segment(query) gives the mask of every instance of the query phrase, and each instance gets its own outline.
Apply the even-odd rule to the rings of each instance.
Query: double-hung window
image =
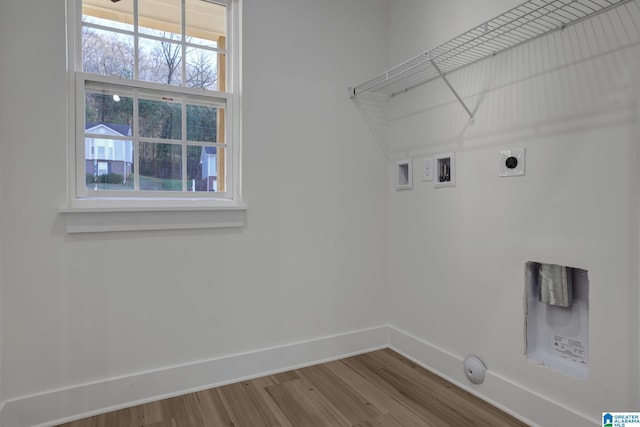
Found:
[[[70,65],[73,100],[72,107],[74,143],[70,152],[72,201],[79,205],[85,203],[89,206],[112,203],[122,206],[151,201],[158,207],[165,203],[200,203],[211,206],[239,201],[239,116],[237,80],[237,0],[68,0],[68,15],[70,22]]]

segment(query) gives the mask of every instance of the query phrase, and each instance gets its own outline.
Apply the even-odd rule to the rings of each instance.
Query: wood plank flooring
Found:
[[[179,427],[222,426],[247,427],[275,426],[292,427],[348,426],[385,427],[427,426],[438,427],[464,427],[471,426],[514,427],[527,425],[492,406],[388,349],[385,349],[340,360],[146,404],[65,424],[58,427]]]

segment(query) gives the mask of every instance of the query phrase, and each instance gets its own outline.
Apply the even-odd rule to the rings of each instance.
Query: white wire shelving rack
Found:
[[[349,88],[349,95],[352,99],[365,92],[377,93],[392,97],[441,77],[473,121],[473,114],[445,76],[450,73],[477,62],[571,25],[634,0],[530,0],[468,31],[377,76],[357,86]]]

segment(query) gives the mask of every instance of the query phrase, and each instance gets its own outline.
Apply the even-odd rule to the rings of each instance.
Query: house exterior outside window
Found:
[[[132,140],[108,139],[109,136],[125,137],[131,135],[131,128],[126,125],[118,125],[107,123],[86,122],[86,134],[100,134],[102,138],[85,138],[85,163],[86,181],[88,186],[93,185],[95,190],[99,188],[108,188],[109,184],[121,184],[126,185],[132,181],[128,180],[133,175],[133,144]]]

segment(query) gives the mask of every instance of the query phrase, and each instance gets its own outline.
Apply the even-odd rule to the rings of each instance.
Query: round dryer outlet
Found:
[[[483,362],[479,358],[475,356],[470,355],[465,358],[463,365],[466,377],[474,384],[480,384],[484,382],[486,368]]]
[[[517,176],[521,176],[525,175],[525,148],[521,148],[519,149],[506,150],[500,152],[499,176],[502,177]]]

